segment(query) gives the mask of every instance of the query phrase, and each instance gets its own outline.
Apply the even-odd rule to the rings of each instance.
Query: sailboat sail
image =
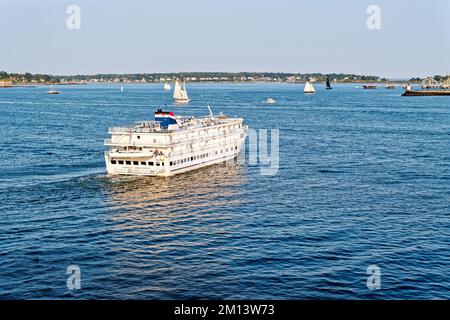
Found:
[[[170,91],[171,89],[171,87],[169,83],[167,82],[165,82],[164,87],[165,92],[166,91]]]
[[[326,83],[326,87],[327,89],[331,89],[330,81],[328,77],[327,76]]]
[[[315,90],[312,84],[308,81],[307,81],[304,88],[304,92],[307,93],[311,93],[315,92]]]
[[[175,84],[173,95],[173,98],[174,100],[181,99],[181,86],[179,81],[177,80],[176,79]]]
[[[181,81],[176,80],[174,89],[173,98],[176,101],[181,102],[185,102],[189,101],[189,96],[188,98],[187,91],[185,86],[185,82],[184,81],[182,85],[180,82]]]
[[[183,99],[185,100],[189,100],[189,98],[187,93],[186,86],[185,82],[183,82],[182,95]]]

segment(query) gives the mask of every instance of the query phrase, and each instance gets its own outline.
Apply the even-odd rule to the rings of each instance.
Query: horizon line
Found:
[[[399,79],[397,80],[416,78],[424,78],[421,76],[408,76],[410,77],[402,76],[382,76],[374,74],[355,73],[345,72],[305,72],[271,71],[180,71],[158,72],[108,72],[86,73],[75,73],[59,74],[55,73],[27,72],[11,72],[4,70],[0,70],[0,72],[5,72],[8,74],[24,74],[29,73],[33,75],[45,75],[58,77],[85,76],[108,75],[136,75],[140,74],[145,75],[157,75],[161,74],[168,75],[185,74],[194,73],[205,74],[212,73],[235,74],[259,74],[279,74],[302,75],[310,75],[314,74],[325,75],[329,75],[333,74],[365,76],[370,76],[377,77],[381,79],[388,79],[392,80]],[[448,76],[450,73],[445,73],[441,74],[429,74],[425,77],[432,77],[437,75],[442,76]]]

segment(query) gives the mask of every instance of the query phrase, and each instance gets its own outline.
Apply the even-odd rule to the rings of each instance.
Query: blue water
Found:
[[[192,101],[188,107],[174,106],[160,85],[124,85],[124,92],[119,92],[120,85],[61,86],[62,95],[48,96],[44,87],[2,89],[0,96],[0,299],[58,298],[171,299],[211,298],[220,299],[301,299],[305,298],[370,299],[450,299],[450,101],[447,97],[400,97],[401,90],[363,90],[352,85],[337,85],[329,92],[317,84],[317,94],[305,96],[299,84],[189,84],[188,88]],[[154,110],[164,105],[179,115],[204,115],[208,103],[214,111],[242,117],[250,128],[280,129],[280,165],[278,173],[272,176],[261,175],[261,166],[242,163],[214,166],[169,178],[107,177],[103,161],[103,140],[108,137],[107,128],[151,118]],[[68,290],[66,286],[66,267],[73,264],[81,268],[81,290]],[[381,268],[381,289],[369,290],[366,285],[367,267],[373,263]],[[279,102],[269,106],[263,102],[269,95]]]

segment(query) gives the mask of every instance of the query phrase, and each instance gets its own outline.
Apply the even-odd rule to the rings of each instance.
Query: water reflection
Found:
[[[245,205],[242,191],[246,183],[246,170],[241,165],[235,163],[226,165],[216,165],[168,178],[142,177],[116,177],[107,179],[107,212],[103,220],[103,224],[110,234],[106,254],[108,261],[107,276],[102,281],[102,285],[107,282],[111,288],[115,283],[113,279],[121,279],[121,285],[127,287],[128,293],[124,298],[145,298],[154,297],[171,299],[185,297],[196,297],[202,293],[187,292],[203,279],[210,278],[213,273],[216,280],[219,276],[228,277],[223,271],[224,265],[228,265],[233,253],[239,253],[241,244],[237,242],[242,209]],[[213,292],[208,297],[215,297]]]
[[[235,162],[216,165],[167,178],[161,177],[141,177],[121,176],[108,178],[107,188],[108,200],[107,205],[111,214],[109,218],[114,220],[142,222],[158,221],[170,219],[187,219],[193,216],[201,216],[205,219],[211,218],[242,205],[242,199],[240,195],[242,191],[242,187],[246,181],[245,170],[241,165]]]

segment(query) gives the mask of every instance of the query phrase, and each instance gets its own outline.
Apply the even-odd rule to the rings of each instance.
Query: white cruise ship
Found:
[[[169,176],[229,160],[234,158],[239,154],[246,137],[247,126],[243,124],[243,118],[230,118],[223,115],[213,116],[211,112],[209,116],[197,118],[191,117],[175,117],[173,112],[163,112],[160,108],[155,114],[155,120],[139,122],[129,127],[117,127],[109,128],[110,139],[105,139],[105,144],[111,148],[105,152],[105,159],[108,175],[134,175]]]

